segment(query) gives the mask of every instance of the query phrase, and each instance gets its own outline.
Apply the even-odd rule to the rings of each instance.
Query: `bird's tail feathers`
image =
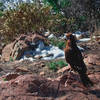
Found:
[[[93,82],[89,79],[88,75],[86,73],[84,74],[80,74],[80,77],[82,82],[85,87],[89,87],[93,86]]]

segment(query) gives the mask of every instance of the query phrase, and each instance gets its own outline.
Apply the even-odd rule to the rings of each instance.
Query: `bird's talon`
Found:
[[[65,87],[69,86],[67,85],[69,84],[65,83]]]
[[[69,86],[68,85],[68,81],[69,81],[68,79],[65,83],[65,87]]]

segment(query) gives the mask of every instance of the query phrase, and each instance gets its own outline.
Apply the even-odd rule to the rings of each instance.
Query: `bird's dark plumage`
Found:
[[[73,33],[69,33],[66,35],[67,41],[67,43],[65,49],[64,48],[65,54],[65,58],[67,62],[68,63],[69,63],[71,67],[74,71],[79,73],[81,80],[84,86],[89,87],[87,86],[92,86],[93,84],[89,78],[87,74],[87,69],[85,63],[84,63],[82,55],[78,47],[77,48],[76,40],[74,35],[71,34]]]

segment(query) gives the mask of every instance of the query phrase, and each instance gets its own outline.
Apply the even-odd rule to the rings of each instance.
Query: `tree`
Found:
[[[91,40],[94,32],[96,36],[98,33],[98,21],[100,24],[99,20],[100,22],[100,0],[86,0],[84,1],[85,11],[88,17],[88,22],[90,27],[89,27],[91,38]]]
[[[64,29],[67,29],[69,31],[74,31],[80,28],[82,22],[83,23],[86,19],[84,12],[84,8],[82,4],[83,1],[81,0],[44,0],[47,4],[52,6],[54,11],[57,13],[62,13],[67,19],[71,21],[70,23],[71,24],[65,23],[68,25],[64,25],[68,27]],[[74,20],[72,21],[70,20]]]
[[[100,9],[99,11],[100,7],[100,0],[44,0],[47,4],[52,6],[54,11],[56,12],[60,12],[61,13],[67,18],[72,18],[74,19],[76,24],[75,25],[78,26],[77,29],[81,28],[81,30],[83,26],[83,29],[86,29],[87,27],[92,25],[93,26],[91,23],[93,23],[97,22],[96,18],[97,19],[99,18],[100,20]],[[71,30],[73,26],[73,25],[72,25]],[[74,24],[73,22],[72,24]]]

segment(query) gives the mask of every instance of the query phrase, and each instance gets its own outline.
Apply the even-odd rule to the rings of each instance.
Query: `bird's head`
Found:
[[[71,33],[67,33],[66,36],[66,38],[67,40],[76,41],[76,37]]]
[[[68,42],[72,44],[76,44],[76,40],[77,40],[75,36],[71,33],[67,33],[66,36],[67,43]]]

